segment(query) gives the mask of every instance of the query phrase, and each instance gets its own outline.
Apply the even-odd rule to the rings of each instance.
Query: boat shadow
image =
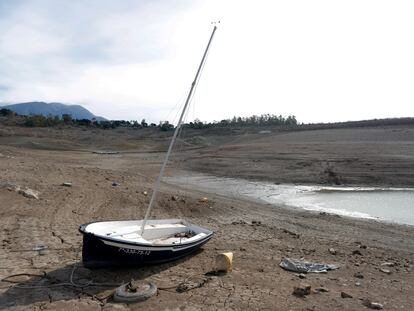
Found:
[[[88,269],[83,267],[81,263],[71,264],[46,273],[42,275],[28,274],[15,275],[15,277],[7,277],[1,284],[3,290],[9,283],[10,287],[0,294],[0,310],[22,306],[30,306],[34,304],[51,303],[58,301],[77,299],[89,296],[91,299],[102,300],[109,296],[115,288],[132,280],[144,280],[156,275],[161,272],[181,264],[204,250],[201,249],[189,255],[168,263],[138,267],[111,268]],[[77,287],[72,284],[85,285],[92,281],[93,283],[87,286],[81,286]],[[73,272],[72,283],[70,278]]]

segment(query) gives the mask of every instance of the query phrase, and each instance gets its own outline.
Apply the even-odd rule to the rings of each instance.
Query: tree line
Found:
[[[51,127],[59,125],[72,125],[92,127],[107,129],[112,129],[120,127],[137,128],[157,128],[163,131],[173,130],[176,127],[168,121],[160,121],[159,124],[152,123],[148,123],[143,119],[139,122],[135,120],[128,121],[124,120],[116,120],[76,119],[66,113],[61,116],[27,115],[18,115],[14,112],[3,107],[0,111],[0,116],[3,116],[15,119],[15,124],[30,127]],[[226,119],[219,121],[207,122],[203,122],[197,119],[192,122],[183,124],[184,128],[200,129],[209,128],[249,127],[272,126],[294,126],[298,124],[294,115],[286,117],[269,114],[264,114],[259,116],[255,115],[248,117],[234,117],[231,119]]]

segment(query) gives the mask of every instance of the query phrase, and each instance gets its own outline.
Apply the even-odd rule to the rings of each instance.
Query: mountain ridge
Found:
[[[71,115],[75,119],[86,119],[90,120],[95,119],[98,121],[103,121],[107,120],[106,118],[99,116],[94,115],[94,114],[84,107],[80,105],[65,104],[57,102],[53,102],[49,103],[38,101],[32,101],[34,102],[29,102],[13,104],[9,104],[0,106],[0,108],[5,108],[11,110],[20,115],[33,115],[37,114],[40,115],[49,116],[49,115],[62,117],[62,115],[66,114]]]

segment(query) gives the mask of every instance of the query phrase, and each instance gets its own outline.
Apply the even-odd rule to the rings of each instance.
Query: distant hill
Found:
[[[2,108],[6,108],[15,112],[20,115],[42,115],[46,116],[51,115],[60,117],[65,114],[71,115],[75,119],[87,119],[91,120],[95,118],[96,120],[101,121],[107,120],[102,117],[96,116],[89,111],[85,108],[79,105],[70,105],[59,103],[32,102],[26,103],[21,103],[2,106]]]

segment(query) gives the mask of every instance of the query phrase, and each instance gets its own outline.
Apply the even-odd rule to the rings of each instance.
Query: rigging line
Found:
[[[189,101],[188,106],[189,106],[185,113],[183,122],[182,123],[183,125],[188,121],[188,117],[190,113],[190,109],[192,109],[193,115],[193,121],[195,121],[194,116],[195,118],[195,107],[197,91],[198,86],[201,79],[202,75],[203,72],[210,53],[210,49],[208,49],[206,53],[205,60],[200,69],[200,76],[198,80],[196,82],[194,87],[193,94]],[[181,136],[181,150],[180,147],[175,150],[178,152],[180,152],[184,150],[184,136]],[[184,126],[182,126],[179,130],[177,137],[180,137],[185,131]],[[179,165],[181,169],[184,165],[183,166],[184,160],[181,156],[178,165]],[[188,175],[186,178],[186,182],[188,185]]]
[[[200,64],[198,68],[194,79],[191,85],[189,92],[187,96],[186,103],[180,115],[180,119],[179,119],[177,127],[174,132],[172,139],[160,170],[160,172],[155,184],[151,197],[150,202],[147,208],[144,219],[141,225],[141,235],[142,237],[145,230],[145,225],[147,221],[154,203],[155,198],[160,186],[160,184],[168,159],[173,147],[175,140],[180,128],[182,119],[185,114],[185,111],[191,98],[191,96],[203,65],[205,61],[209,48],[214,36],[216,29],[217,31],[217,26],[214,26],[213,30],[211,34],[206,48],[203,54]]]
[[[197,93],[197,89],[200,81],[201,80],[203,75],[202,74],[204,70],[206,62],[208,61],[209,53],[210,55],[210,50],[208,50],[206,54],[205,61],[202,65],[201,69],[200,70],[200,76],[198,80],[196,82],[194,89],[193,95],[191,99],[189,104],[190,106],[193,110],[193,118],[195,114],[195,97]]]
[[[170,109],[168,113],[164,119],[164,120],[168,120],[168,119],[173,112],[174,111],[176,111],[173,121],[174,120],[178,117],[177,116],[179,111],[180,111],[183,106],[184,101],[186,93],[185,90],[180,97],[180,98],[174,105],[172,109]],[[178,106],[180,109],[177,109]]]

